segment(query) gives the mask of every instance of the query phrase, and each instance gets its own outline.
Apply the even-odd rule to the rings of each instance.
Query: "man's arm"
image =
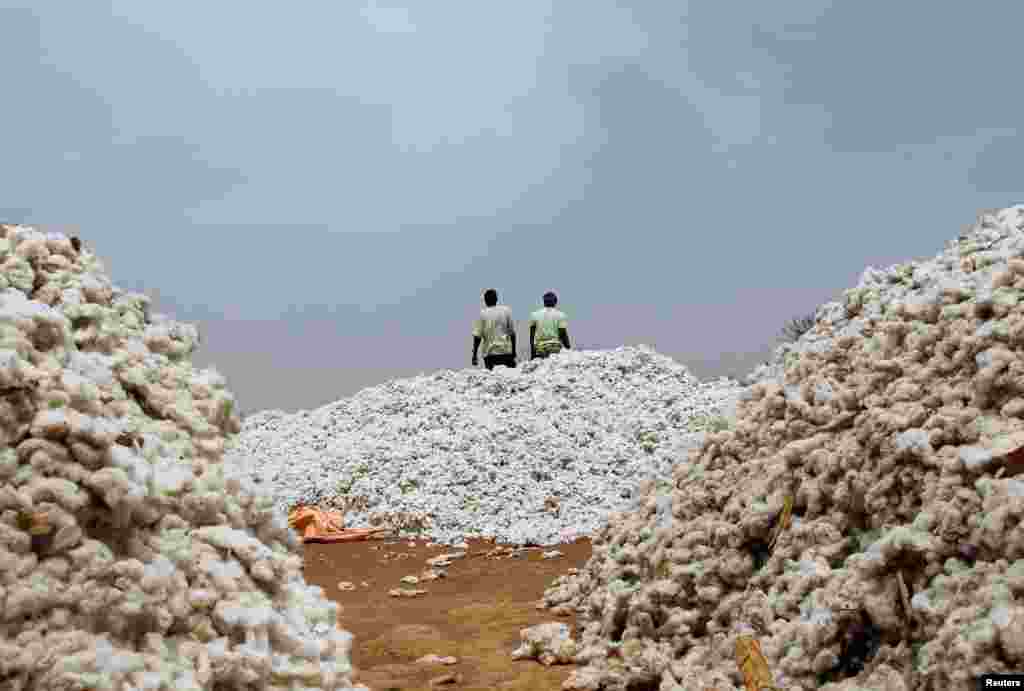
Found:
[[[558,330],[559,338],[562,344],[565,349],[571,349],[571,347],[567,331],[567,320],[562,319],[558,325]]]
[[[517,342],[514,321],[509,313],[506,328],[510,339],[513,359],[516,359],[518,354],[517,349]]]
[[[531,360],[535,359],[536,355],[535,342],[536,323],[530,323],[530,356]]]
[[[471,361],[472,366],[476,366],[478,362],[478,349],[481,342],[481,336],[473,336],[473,343]]]
[[[563,346],[567,349],[571,349],[571,347],[567,331],[564,327],[559,330],[559,337]]]

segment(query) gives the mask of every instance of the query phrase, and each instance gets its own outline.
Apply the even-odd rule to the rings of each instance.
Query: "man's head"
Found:
[[[543,303],[545,307],[552,308],[557,305],[557,295],[553,292],[549,291],[543,295]]]
[[[498,299],[498,295],[496,290],[492,288],[485,291],[483,297],[485,305],[489,307],[497,305]]]

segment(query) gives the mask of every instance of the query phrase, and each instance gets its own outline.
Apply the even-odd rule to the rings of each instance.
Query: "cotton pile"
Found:
[[[568,351],[510,369],[443,371],[433,375],[393,381],[315,410],[289,415],[274,410],[249,416],[228,455],[233,473],[271,486],[282,512],[297,504],[337,505],[347,509],[346,523],[354,528],[389,521],[398,529],[415,529],[441,543],[453,544],[475,534],[514,544],[555,544],[597,531],[610,512],[622,506],[643,479],[669,480],[671,464],[701,439],[702,430],[724,426],[741,389],[737,382],[722,380],[701,383],[682,365],[643,346],[604,351]]]
[[[225,476],[222,457],[225,438],[237,432],[240,422],[223,377],[213,370],[195,371],[189,360],[198,340],[196,329],[150,314],[146,296],[122,292],[112,284],[94,254],[66,237],[22,226],[0,226],[0,689],[166,689],[351,689],[350,635],[336,628],[337,608],[302,579],[301,545],[267,496]]]
[[[967,691],[980,674],[1018,672],[1024,665],[1024,485],[1020,478],[1024,450],[1024,205],[984,214],[975,226],[933,259],[866,272],[858,286],[818,311],[816,326],[755,380],[740,402],[734,427],[711,434],[676,467],[670,490],[647,485],[631,509],[615,514],[595,539],[593,557],[578,575],[559,578],[541,603],[561,613],[577,610],[583,625],[577,670],[564,688],[665,691],[744,688],[736,657],[737,635],[757,637],[779,689]],[[782,520],[791,501],[791,521]]]
[[[864,269],[856,286],[846,291],[841,300],[827,303],[816,309],[816,326],[792,343],[783,343],[776,348],[769,362],[754,369],[743,381],[748,384],[769,380],[783,380],[786,366],[805,353],[830,350],[840,337],[860,335],[871,319],[880,319],[891,306],[904,302],[914,305],[928,305],[940,300],[947,291],[959,296],[961,302],[980,291],[983,296],[997,287],[992,285],[993,268],[1013,250],[996,247],[1001,241],[1002,218],[1012,217],[1018,206],[1004,210],[983,213],[968,231],[949,244],[944,252],[927,260],[909,261],[881,269],[869,266]]]

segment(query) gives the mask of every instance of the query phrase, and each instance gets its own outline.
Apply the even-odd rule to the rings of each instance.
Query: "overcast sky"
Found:
[[[200,325],[204,341],[196,362],[225,372],[244,410],[312,408],[391,378],[470,365],[471,329],[483,289],[494,286],[521,321],[549,288],[558,291],[574,343],[593,349],[643,342],[685,363],[699,376],[747,371],[766,357],[783,324],[854,285],[863,269],[935,254],[982,210],[1024,200],[1020,36],[1024,3],[915,0],[724,2],[565,0],[274,3],[125,1],[0,3],[0,220],[74,230],[104,258],[116,284],[155,296],[157,310]]]

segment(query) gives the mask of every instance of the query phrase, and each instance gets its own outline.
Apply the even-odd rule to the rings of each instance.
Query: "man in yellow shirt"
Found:
[[[486,368],[491,371],[497,364],[512,368],[516,367],[516,336],[511,311],[507,306],[497,304],[498,298],[497,291],[489,288],[484,294],[485,306],[473,327],[473,349],[471,362],[474,367],[478,364],[478,350],[482,351]]]
[[[567,330],[567,316],[561,311],[556,309],[557,297],[554,292],[546,292],[543,297],[544,307],[532,313],[529,320],[530,330],[531,359],[545,358],[562,350],[571,348]]]

